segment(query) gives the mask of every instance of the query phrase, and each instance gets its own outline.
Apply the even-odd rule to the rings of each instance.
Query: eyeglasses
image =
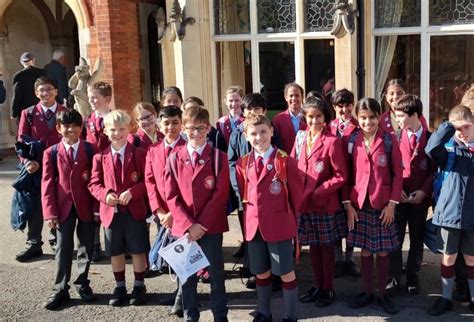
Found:
[[[153,117],[153,114],[147,114],[149,115],[139,118],[137,118],[137,121],[143,122],[144,121],[151,121]]]
[[[57,88],[51,87],[47,87],[49,88],[38,88],[37,91],[41,93],[48,92],[50,92],[56,89]]]
[[[197,127],[189,126],[191,127],[185,127],[186,130],[192,133],[196,131],[201,134],[205,133],[208,127],[207,126],[203,126]]]

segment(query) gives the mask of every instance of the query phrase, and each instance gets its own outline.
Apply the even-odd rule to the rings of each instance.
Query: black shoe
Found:
[[[93,291],[89,285],[84,285],[77,289],[77,291],[83,302],[91,302],[97,299]]]
[[[283,317],[282,320],[282,322],[297,322],[297,319],[295,318]]]
[[[342,261],[336,261],[335,263],[334,278],[340,278],[344,276],[344,262]]]
[[[248,289],[256,289],[256,277],[254,276],[250,276],[252,277],[249,277],[245,283],[245,287]]]
[[[120,286],[122,287],[116,287],[114,290],[112,297],[109,301],[109,305],[114,306],[120,306],[124,304],[127,299],[127,291],[125,286]]]
[[[399,288],[399,281],[395,278],[391,277],[393,278],[389,278],[386,285],[385,290],[388,294],[393,295]]]
[[[16,256],[16,260],[19,262],[25,262],[34,258],[39,257],[43,255],[43,252],[41,246],[35,245],[31,245],[33,246],[29,246],[18,254]]]
[[[419,281],[417,276],[415,276],[407,278],[407,291],[409,295],[418,295],[420,292],[420,288]]]
[[[147,278],[153,278],[158,276],[162,274],[158,271],[147,269],[145,272],[144,277]]]
[[[470,302],[470,293],[468,285],[465,285],[468,283],[464,283],[460,282],[456,284],[456,288],[454,292],[453,297],[454,299],[460,302]]]
[[[316,306],[319,307],[323,307],[328,306],[334,301],[335,297],[335,291],[333,290],[322,290],[321,294],[317,300],[316,302]]]
[[[320,296],[322,292],[322,290],[316,287],[313,287],[309,289],[307,293],[299,297],[300,302],[305,303],[316,302]]]
[[[343,265],[344,274],[352,277],[357,278],[361,276],[360,272],[359,272],[355,263],[356,262],[350,261],[346,261]]]
[[[452,306],[452,301],[441,297],[429,308],[428,312],[430,315],[437,316],[441,315],[452,309],[453,305]]]
[[[244,257],[246,244],[245,242],[242,242],[239,247],[232,255],[235,258],[240,258]]]
[[[282,281],[280,277],[278,276],[274,276],[272,280],[272,290],[273,292],[277,292],[282,290]]]
[[[55,310],[61,306],[63,304],[70,300],[70,296],[68,291],[67,290],[63,290],[58,292],[57,292],[50,295],[50,296],[44,304],[43,302],[43,307],[48,310]]]
[[[147,300],[147,293],[146,288],[143,284],[143,286],[134,286],[130,297],[130,305],[138,306],[141,305],[145,304]]]
[[[391,314],[391,315],[396,314],[399,312],[399,308],[396,304],[388,294],[385,294],[378,298],[378,301],[381,306],[386,313]]]
[[[100,262],[102,259],[102,252],[100,246],[96,247],[95,246],[94,249],[91,260],[94,263]]]
[[[374,301],[374,296],[365,292],[362,292],[357,295],[351,300],[350,305],[349,303],[350,308],[361,308],[366,306]]]
[[[259,312],[256,313],[258,314],[254,317],[253,322],[272,322],[273,320],[271,315],[268,317]]]
[[[181,318],[185,315],[184,314],[182,303],[182,297],[180,296],[176,296],[175,300],[170,313],[177,316]]]

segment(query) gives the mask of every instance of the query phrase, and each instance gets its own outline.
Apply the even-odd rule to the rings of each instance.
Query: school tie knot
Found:
[[[49,121],[52,117],[54,113],[51,109],[47,109],[45,112],[44,117],[45,115],[45,119]]]
[[[168,157],[169,157],[170,154],[172,150],[172,148],[173,147],[169,146],[165,148],[165,156]]]
[[[192,160],[193,168],[196,168],[197,165],[199,160],[200,155],[199,154],[197,151],[193,151],[192,156]]]
[[[122,185],[122,162],[120,157],[120,153],[115,153],[114,156],[114,167],[115,177],[118,189],[120,189]]]
[[[258,156],[256,159],[255,164],[256,162],[256,168],[257,176],[260,177],[261,173],[262,173],[264,164],[263,163],[263,158],[262,156]]]
[[[74,163],[74,149],[71,145],[71,147],[69,147],[68,151],[67,155],[68,153],[68,158],[71,165]]]
[[[414,149],[415,150],[417,142],[417,136],[414,134],[413,133],[410,137],[409,142],[411,152],[413,153]]]

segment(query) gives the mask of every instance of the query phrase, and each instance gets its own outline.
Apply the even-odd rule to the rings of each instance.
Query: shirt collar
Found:
[[[288,111],[289,113],[292,118],[299,118],[297,119],[301,118],[302,114],[300,109],[300,112],[298,113],[299,114],[295,116],[289,109]]]
[[[263,162],[266,162],[272,153],[274,149],[270,144],[270,147],[262,154],[261,154],[254,150],[255,155],[255,159],[256,159],[260,156],[261,158],[262,156]]]
[[[407,134],[409,139],[412,135],[416,135],[417,139],[418,140],[419,140],[423,131],[423,127],[421,125],[420,128],[415,132],[410,131],[412,130],[407,129]]]
[[[189,144],[186,145],[187,149],[188,152],[190,157],[192,158],[192,155],[195,150],[201,157],[203,151],[207,144],[207,141],[206,143],[199,147],[195,149]]]
[[[75,153],[76,152],[77,152],[79,146],[80,140],[76,140],[78,141],[72,145],[67,144],[63,138],[62,141],[62,142],[64,146],[66,151],[69,151],[70,147],[72,147]]]
[[[121,158],[125,157],[124,156],[125,151],[127,144],[125,143],[119,150],[115,150],[112,145],[110,146],[111,148],[113,158],[116,153],[120,154]]]
[[[51,107],[47,107],[42,104],[40,104],[42,109],[45,114],[47,110],[51,110],[54,114],[56,112],[57,106],[57,102],[55,102]]]
[[[164,145],[165,148],[170,147],[173,149],[176,146],[178,142],[181,138],[179,135],[178,137],[175,141],[170,144],[167,143],[166,139],[167,138],[163,139]]]

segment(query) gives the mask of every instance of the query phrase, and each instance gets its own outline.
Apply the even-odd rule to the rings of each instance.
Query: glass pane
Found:
[[[431,25],[454,24],[463,24],[474,23],[474,2],[471,0],[459,0],[455,1],[451,0],[430,0],[429,11],[430,16],[429,19]]]
[[[274,0],[276,1],[263,0],[257,1],[258,9],[258,32],[261,33],[295,32],[296,28],[295,0]]]
[[[446,119],[450,109],[461,102],[462,97],[471,84],[474,80],[474,35],[461,35],[455,36],[451,35],[449,36],[432,36],[430,42],[430,126],[437,127],[442,121]]]
[[[327,97],[333,93],[335,88],[334,79],[334,70],[335,65],[334,56],[334,40],[307,40],[304,42],[305,54],[305,80],[306,94],[310,91],[314,90],[322,94]]]
[[[249,0],[214,0],[215,33],[216,35],[231,34],[241,34],[250,33],[249,8]]]
[[[251,53],[251,46],[249,41],[236,41],[234,42],[220,42],[216,43],[217,80],[218,80],[218,101],[220,104],[222,116],[223,115],[228,113],[224,102],[226,90],[233,85],[238,85],[242,87],[245,93],[252,92],[252,76]]]
[[[326,31],[331,31],[333,24],[333,16],[335,12],[335,1],[331,0],[305,0],[305,25],[304,30],[309,32]]]
[[[269,43],[259,43],[259,50],[260,72],[260,83],[261,88],[260,92],[267,97],[269,109],[279,109],[284,110],[286,106],[283,91],[285,84],[290,83],[295,81],[294,44],[287,42],[273,42]]]
[[[384,85],[391,79],[398,78],[405,80],[406,84],[406,92],[417,95],[420,94],[420,35],[405,35],[403,36],[386,36],[376,37],[375,62],[375,88],[376,98],[383,101],[384,110],[388,110],[388,106],[383,98]]]
[[[375,0],[375,28],[382,28],[405,27],[420,26],[420,11],[421,7],[420,0]]]

